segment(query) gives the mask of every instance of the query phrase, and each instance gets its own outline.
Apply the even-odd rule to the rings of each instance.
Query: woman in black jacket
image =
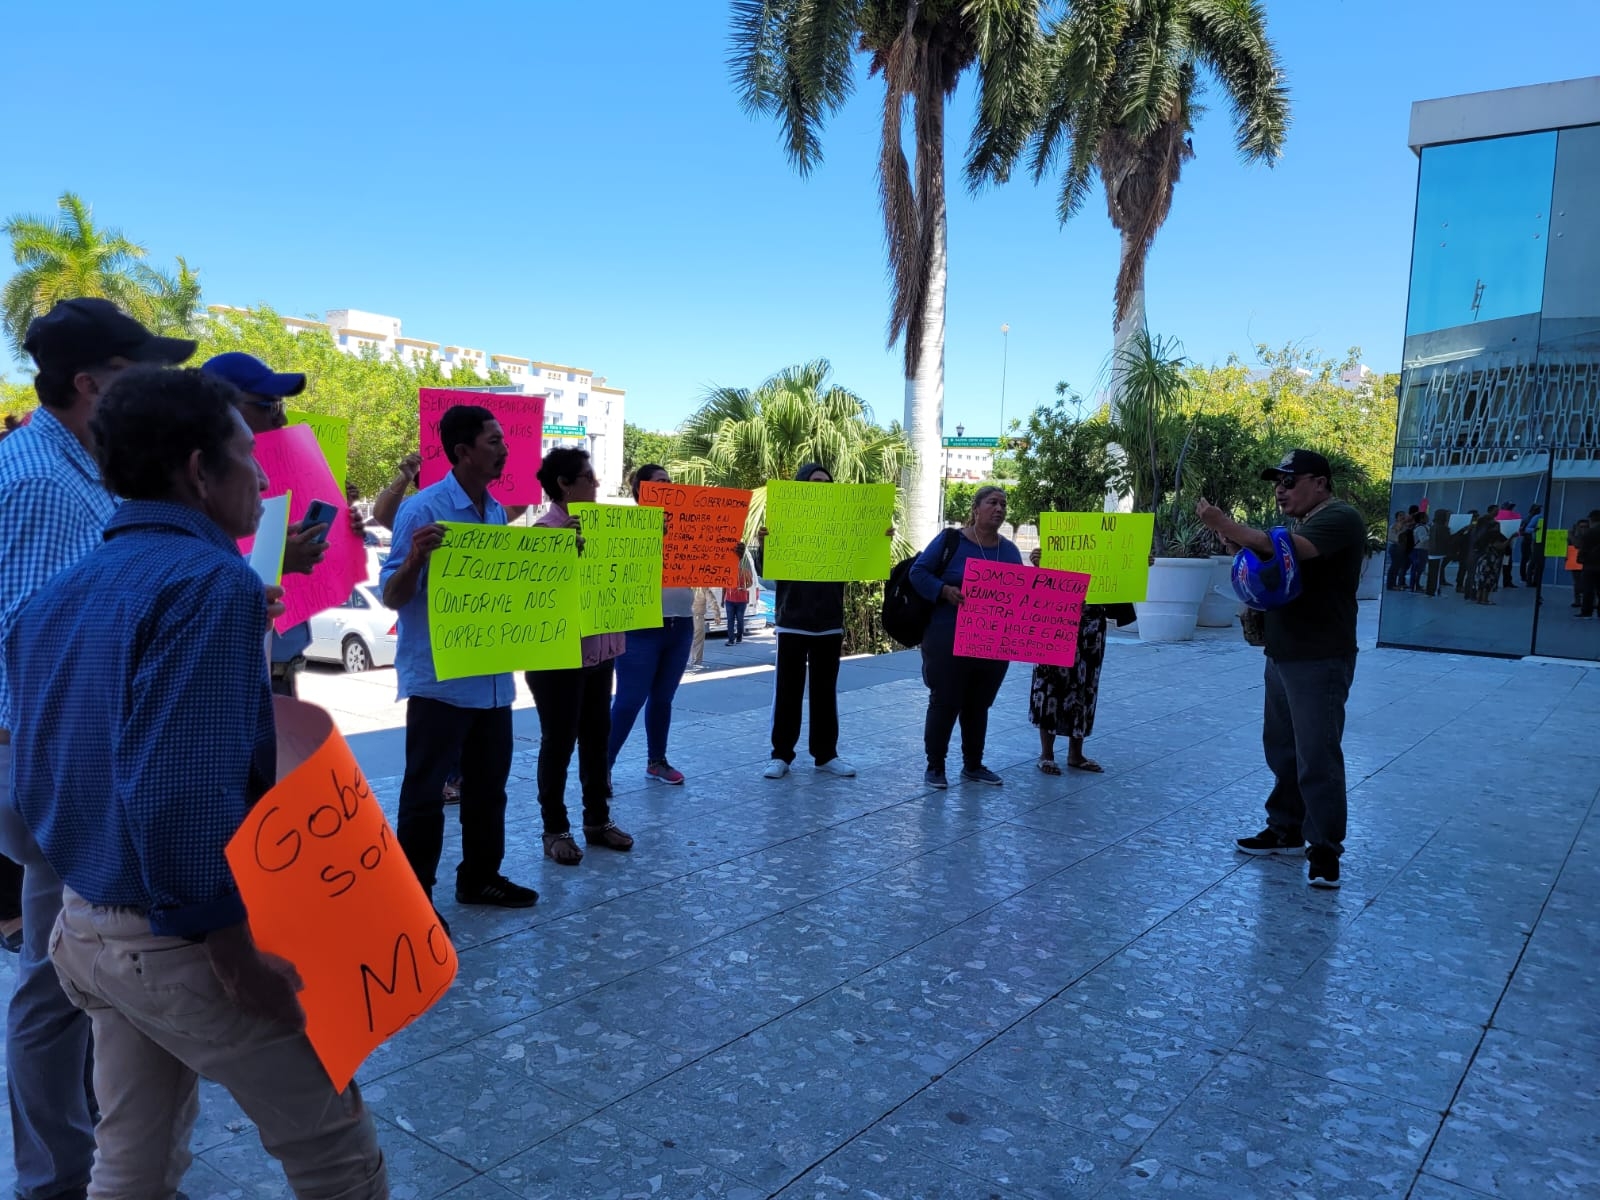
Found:
[[[837,686],[844,631],[844,584],[840,582],[776,581],[774,619],[777,647],[771,757],[763,777],[776,780],[788,774],[796,752],[808,671],[810,675],[809,749],[819,771],[842,777],[854,777],[856,768],[838,755],[838,719]],[[832,483],[831,473],[819,463],[806,463],[795,476],[799,482]],[[763,574],[766,528],[759,529],[755,558],[757,574]]]

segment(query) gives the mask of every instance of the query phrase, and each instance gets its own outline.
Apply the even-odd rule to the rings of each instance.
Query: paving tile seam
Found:
[[[1548,908],[1561,876],[1566,871],[1585,827],[1595,816],[1596,808],[1600,806],[1600,798],[1591,803],[1588,813],[1574,834],[1562,859],[1562,865],[1546,893],[1538,913],[1498,995],[1454,1090],[1439,1126],[1434,1132],[1421,1159],[1419,1174],[1426,1170],[1445,1124],[1453,1113],[1455,1106],[1481,1054],[1489,1033],[1527,953],[1532,937]],[[1512,1033],[1514,1037],[1524,1036]]]

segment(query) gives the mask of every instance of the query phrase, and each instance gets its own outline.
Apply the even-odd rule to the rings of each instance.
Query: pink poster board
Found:
[[[968,559],[961,589],[965,598],[957,613],[954,654],[969,657],[1067,667],[1075,664],[1078,633],[1091,576],[1084,573],[1053,570]]]
[[[545,396],[477,392],[448,389],[419,389],[419,447],[422,460],[419,487],[425,487],[442,480],[450,468],[440,440],[439,423],[444,413],[453,405],[478,405],[489,409],[501,424],[508,452],[507,464],[500,479],[491,485],[489,490],[502,505],[535,505],[541,502],[541,490],[536,476],[542,462]]]
[[[289,520],[292,526],[302,520],[312,501],[320,500],[336,506],[338,512],[328,531],[328,551],[311,574],[283,574],[285,614],[273,623],[280,634],[326,609],[345,603],[354,588],[368,577],[365,544],[351,529],[344,492],[337,485],[312,428],[300,425],[259,434],[255,441],[255,457],[268,477],[267,498],[290,492]],[[254,539],[241,540],[241,550],[248,554]]]

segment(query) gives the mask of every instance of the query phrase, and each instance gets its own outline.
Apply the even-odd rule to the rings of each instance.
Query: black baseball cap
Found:
[[[1287,451],[1277,466],[1264,469],[1259,477],[1264,481],[1276,481],[1285,476],[1304,475],[1328,478],[1331,482],[1332,472],[1329,462],[1323,455],[1313,451],[1301,449]]]
[[[299,395],[306,388],[307,376],[301,373],[275,373],[261,360],[242,352],[228,352],[212,357],[201,366],[202,372],[228,381],[243,392],[270,397],[281,398]]]
[[[103,364],[116,356],[143,364],[176,365],[188,359],[198,346],[194,340],[156,336],[108,300],[97,298],[77,298],[58,302],[50,311],[30,322],[22,346],[41,370],[68,373]]]

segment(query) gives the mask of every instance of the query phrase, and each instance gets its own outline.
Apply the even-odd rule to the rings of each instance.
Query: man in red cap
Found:
[[[91,452],[90,421],[104,392],[125,370],[140,364],[177,365],[195,352],[193,340],[157,337],[105,299],[83,298],[63,301],[30,323],[22,345],[38,365],[35,388],[41,403],[28,422],[0,441],[0,552],[0,641],[7,635],[23,606],[51,577],[96,549],[116,506]],[[8,1010],[6,1050],[17,1194],[24,1200],[82,1197],[88,1183],[94,1143],[88,1076],[90,1020],[66,998],[48,953],[49,936],[62,906],[63,886],[17,812],[11,791],[13,775],[10,690],[0,665],[0,851],[23,866],[23,942],[15,989]]]

